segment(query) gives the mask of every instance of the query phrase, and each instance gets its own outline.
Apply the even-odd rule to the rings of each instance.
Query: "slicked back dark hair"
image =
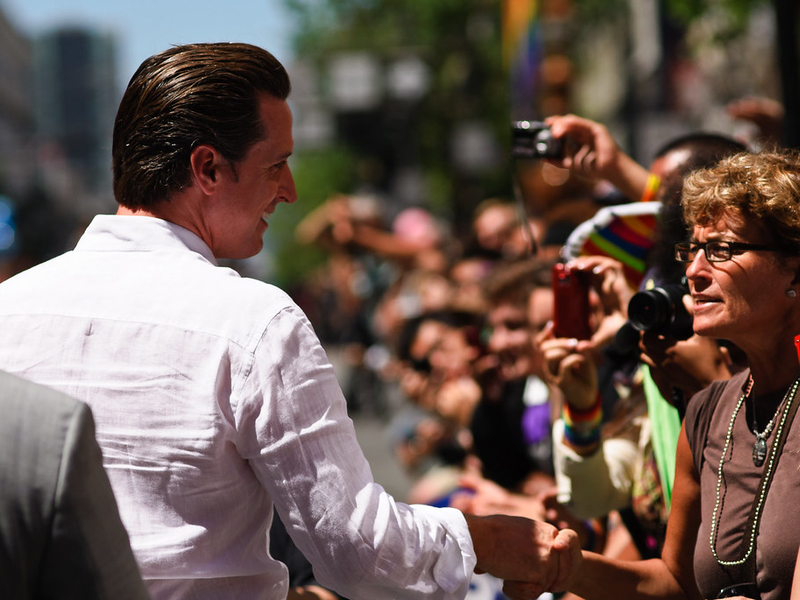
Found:
[[[254,143],[264,138],[265,128],[259,113],[259,100],[266,93],[282,101],[288,97],[291,87],[288,75],[279,61],[264,49],[244,43],[208,43],[177,46],[146,59],[134,74],[121,101],[114,125],[112,153],[114,194],[118,203],[131,209],[146,208],[171,197],[190,184],[190,154],[200,144],[210,144],[227,160],[234,164],[241,160]]]

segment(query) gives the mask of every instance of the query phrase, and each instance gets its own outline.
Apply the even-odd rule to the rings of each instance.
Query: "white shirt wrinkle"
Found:
[[[457,599],[465,596],[476,559],[465,521],[459,511],[397,504],[373,480],[331,366],[307,318],[283,291],[220,266],[198,236],[176,225],[149,217],[97,216],[73,251],[0,284],[0,368],[60,389],[91,404],[104,459],[140,568],[155,599],[236,597],[245,600],[286,598],[287,570],[268,555],[267,538],[273,502],[301,548],[314,564],[317,578],[353,600],[403,598]]]

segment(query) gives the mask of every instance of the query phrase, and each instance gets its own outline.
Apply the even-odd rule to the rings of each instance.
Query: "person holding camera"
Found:
[[[690,400],[678,443],[675,482],[666,539],[660,559],[622,563],[586,553],[576,581],[569,589],[585,598],[707,598],[737,596],[775,600],[789,597],[800,543],[800,522],[786,516],[786,507],[796,505],[800,497],[796,474],[800,468],[800,427],[795,421],[800,383],[797,346],[800,321],[800,155],[796,151],[740,153],[688,175],[684,183],[682,205],[690,229],[688,239],[675,245],[675,259],[685,265],[692,304],[694,331],[699,335],[730,340],[745,353],[750,368],[709,386]],[[520,594],[524,584],[512,588]]]
[[[616,381],[626,382],[626,400],[615,407],[595,407],[595,395],[589,394],[586,407],[579,404],[579,397],[567,393],[566,415],[554,428],[556,466],[561,498],[581,516],[594,517],[612,510],[620,510],[642,557],[659,556],[670,507],[677,440],[686,399],[714,380],[731,376],[728,352],[716,340],[692,335],[690,314],[683,308],[681,296],[688,294],[681,267],[674,260],[674,244],[684,239],[685,227],[679,203],[682,180],[688,172],[745,149],[741,144],[725,136],[700,132],[684,135],[663,145],[647,170],[622,152],[603,125],[572,115],[548,118],[555,135],[570,137],[562,165],[605,178],[627,192],[627,196],[661,201],[654,243],[648,254],[647,269],[637,294],[618,261],[603,256],[582,256],[571,263],[571,267],[586,274],[596,290],[602,309],[590,341],[577,343],[566,338],[545,341],[550,369],[553,374],[577,361],[589,361],[582,368],[589,374],[598,366],[613,360],[632,355],[640,362],[635,371],[624,361]],[[600,409],[587,421],[581,411]],[[655,180],[657,188],[648,195],[647,185]],[[629,305],[643,309],[628,315]],[[574,407],[578,420],[571,418]]]

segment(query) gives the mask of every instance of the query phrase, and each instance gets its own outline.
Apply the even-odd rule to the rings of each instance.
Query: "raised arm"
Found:
[[[560,166],[591,177],[598,177],[609,181],[632,202],[639,201],[646,189],[649,171],[621,150],[605,126],[597,122],[570,114],[561,116],[553,116],[546,119],[546,123],[550,125],[553,136],[557,138],[567,138],[570,142],[567,147],[572,149],[560,162]]]

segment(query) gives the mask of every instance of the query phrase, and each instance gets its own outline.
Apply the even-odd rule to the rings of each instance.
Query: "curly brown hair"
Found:
[[[685,218],[689,229],[695,225],[704,226],[717,221],[726,215],[733,214],[747,221],[756,221],[767,238],[785,256],[800,256],[800,152],[792,150],[771,150],[758,153],[742,152],[722,160],[714,166],[696,171],[687,176],[683,185],[682,204]]]
[[[259,113],[259,100],[264,93],[285,101],[291,88],[288,75],[279,61],[264,49],[244,43],[209,43],[177,46],[146,59],[133,76],[121,101],[114,125],[112,153],[115,197],[119,204],[133,209],[144,208],[171,197],[190,183],[189,157],[193,149],[200,144],[210,144],[232,163],[240,161],[253,144],[265,136],[265,128]]]

